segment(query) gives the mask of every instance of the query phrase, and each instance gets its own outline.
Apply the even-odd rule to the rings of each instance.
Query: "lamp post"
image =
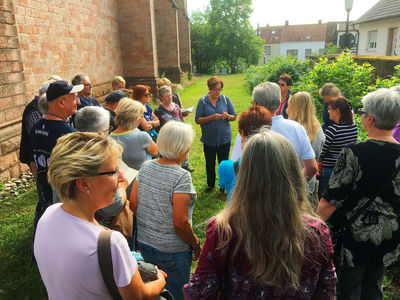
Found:
[[[353,0],[345,0],[345,9],[347,13],[346,29],[346,33],[348,33],[349,21],[349,14],[353,6]]]

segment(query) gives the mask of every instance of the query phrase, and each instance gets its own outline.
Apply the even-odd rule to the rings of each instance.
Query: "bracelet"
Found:
[[[193,251],[196,251],[200,249],[201,247],[200,240],[198,240],[198,243],[196,247],[195,248],[191,247]]]

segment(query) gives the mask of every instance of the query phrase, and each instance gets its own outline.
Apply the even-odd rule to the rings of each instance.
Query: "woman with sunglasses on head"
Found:
[[[144,118],[141,119],[139,126],[138,125],[139,130],[146,131],[150,135],[154,142],[156,142],[158,134],[157,135],[156,128],[160,127],[160,122],[158,118],[154,113],[152,109],[149,105],[151,98],[150,87],[143,85],[137,85],[133,87],[133,98],[141,103],[145,106]]]
[[[276,114],[278,115],[282,115],[286,120],[288,117],[287,111],[288,105],[288,100],[292,94],[291,90],[290,92],[290,88],[291,86],[293,81],[290,75],[289,75],[285,73],[279,76],[278,83],[279,86],[281,91],[281,102],[278,110]]]
[[[325,190],[327,189],[329,180],[335,166],[339,154],[344,147],[348,145],[356,142],[358,132],[357,125],[354,120],[351,103],[345,98],[340,96],[330,101],[328,107],[328,111],[330,119],[335,122],[325,130],[325,142],[321,150],[319,161],[322,162],[322,172],[319,184],[318,197],[321,198]]]
[[[94,215],[97,210],[103,208],[112,203],[117,191],[119,184],[125,180],[123,175],[118,171],[117,162],[123,149],[113,140],[97,133],[84,133],[79,132],[60,137],[51,155],[48,174],[49,182],[57,191],[63,201],[49,207],[39,221],[35,238],[34,253],[42,279],[46,287],[49,299],[114,299],[108,291],[99,266],[98,253],[98,237],[105,229],[95,220]],[[157,299],[165,285],[165,278],[161,271],[157,270],[157,280],[145,284],[141,278],[136,260],[131,253],[126,240],[119,232],[112,232],[110,237],[111,257],[113,268],[112,277],[115,281],[119,293],[123,299]]]
[[[339,155],[334,171],[329,181],[329,186],[319,204],[317,211],[321,218],[331,224],[332,235],[336,235],[337,231],[346,228],[342,239],[341,248],[336,246],[335,267],[340,270],[338,288],[340,293],[337,300],[352,299],[365,299],[374,300],[383,298],[382,283],[385,269],[395,263],[399,259],[400,232],[399,228],[400,218],[400,145],[392,136],[392,130],[400,120],[400,93],[389,89],[379,89],[363,97],[362,101],[363,107],[360,112],[362,124],[368,135],[368,139],[346,147]],[[341,262],[341,253],[345,253]]]
[[[116,110],[116,115],[115,122],[118,127],[115,131],[112,132],[110,136],[123,146],[124,150],[122,155],[122,159],[125,164],[131,168],[139,170],[145,160],[150,159],[158,154],[158,149],[156,144],[146,132],[141,131],[137,128],[143,118],[143,114],[146,108],[139,102],[128,98],[122,98],[119,103]]]
[[[236,114],[232,103],[229,97],[221,94],[224,84],[221,78],[214,76],[207,80],[207,84],[209,92],[208,94],[200,99],[197,105],[195,119],[196,123],[201,126],[202,135],[200,140],[203,144],[204,156],[205,154],[207,181],[207,186],[204,190],[205,193],[211,192],[215,185],[216,176],[215,171],[215,161],[217,156],[219,164],[224,160],[228,160],[232,136],[230,122],[236,120]]]

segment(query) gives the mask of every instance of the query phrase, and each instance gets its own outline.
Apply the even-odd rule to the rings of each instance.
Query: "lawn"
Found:
[[[35,207],[37,201],[36,190],[33,185],[28,191],[17,196],[1,200],[0,207],[0,299],[45,299],[47,295],[36,266],[31,265],[32,223]],[[219,193],[217,188],[208,194],[201,192],[206,187],[205,164],[200,138],[201,134],[200,126],[194,123],[194,112],[185,118],[185,122],[191,124],[197,133],[190,154],[190,166],[196,170],[192,174],[193,183],[198,195],[193,215],[193,222],[196,235],[204,242],[207,221],[225,206],[226,195]],[[243,74],[221,76],[225,83],[223,94],[230,97],[238,115],[250,106],[251,98],[249,91],[245,84]],[[199,99],[208,92],[206,82],[209,76],[200,76],[185,84],[185,89],[179,92],[184,108],[196,106]],[[385,299],[400,299],[398,289],[399,268],[397,267],[390,271],[385,279]],[[232,136],[235,137],[237,133],[237,122],[232,122]]]

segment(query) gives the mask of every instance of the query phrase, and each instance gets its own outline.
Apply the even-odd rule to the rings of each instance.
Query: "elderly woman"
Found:
[[[190,282],[183,289],[188,299],[334,299],[336,280],[332,259],[333,251],[328,228],[320,219],[311,216],[307,195],[307,188],[294,147],[285,137],[267,128],[250,137],[245,144],[237,180],[230,204],[208,224],[206,240],[195,272]]]
[[[221,94],[224,85],[223,80],[216,76],[212,76],[207,82],[209,93],[199,100],[196,110],[195,120],[201,127],[202,134],[201,139],[203,146],[206,164],[207,186],[204,191],[206,193],[211,192],[215,185],[215,162],[217,156],[219,161],[228,160],[232,136],[231,127],[229,122],[236,120],[236,114],[232,103],[228,97]]]
[[[332,224],[332,233],[347,224],[343,240],[343,248],[344,254],[343,269],[339,278],[340,299],[382,299],[382,282],[385,268],[396,262],[399,255],[400,233],[399,229],[400,213],[399,203],[400,195],[400,145],[392,136],[392,130],[400,120],[400,93],[386,89],[380,89],[367,95],[362,99],[363,107],[361,111],[362,117],[362,123],[368,135],[368,139],[345,148],[340,154],[333,173],[329,181],[329,187],[320,202],[317,211],[321,218]],[[340,253],[335,254],[338,258]],[[338,270],[341,265],[337,264]]]
[[[250,136],[258,131],[262,127],[268,125],[272,125],[272,116],[266,108],[256,105],[255,104],[239,116],[238,127],[241,138],[241,146],[243,147],[246,141]],[[235,185],[238,171],[240,164],[240,157],[237,161],[229,160],[222,161],[218,167],[219,183],[220,187],[226,190],[228,197],[228,202],[230,201],[231,193]]]
[[[327,187],[329,179],[332,173],[341,150],[348,145],[356,142],[358,132],[357,125],[354,121],[352,111],[352,107],[350,103],[346,98],[339,96],[329,102],[328,111],[330,119],[336,123],[328,127],[325,131],[325,142],[322,148],[319,159],[322,163],[322,172],[319,184],[318,196],[321,198],[323,193]]]
[[[182,122],[183,120],[182,110],[176,103],[172,102],[173,97],[172,96],[172,90],[170,86],[164,85],[158,89],[159,96],[162,101],[157,107],[154,112],[160,121],[160,125],[161,127],[171,120]]]
[[[150,159],[158,154],[157,146],[148,134],[137,129],[137,128],[143,117],[143,114],[145,110],[144,106],[140,102],[127,98],[120,99],[120,101],[116,110],[116,115],[115,122],[118,127],[115,131],[112,132],[110,136],[123,146],[124,150],[122,157],[123,162],[131,168],[139,170],[144,161]]]
[[[309,140],[314,151],[316,160],[319,160],[319,157],[322,150],[322,147],[325,141],[325,136],[322,130],[320,123],[316,117],[314,101],[309,93],[305,92],[297,92],[291,96],[288,103],[287,112],[289,120],[293,120],[296,121],[303,126],[306,131]],[[318,204],[319,198],[317,200],[315,195],[317,191],[316,186],[316,176],[314,175],[308,182],[309,191],[310,199],[315,209]]]
[[[330,82],[325,84],[319,89],[319,94],[323,99],[325,103],[323,113],[323,121],[322,128],[324,132],[327,128],[336,123],[331,119],[330,119],[328,110],[328,106],[331,100],[340,96],[342,94],[341,93],[338,87],[333,83]]]
[[[168,86],[171,88],[172,94],[172,102],[173,102],[179,106],[181,109],[182,107],[182,103],[179,94],[177,93],[173,90],[174,86],[170,80],[168,78],[164,77],[165,78],[158,78],[156,82],[157,82],[157,89],[159,89],[163,86]],[[156,105],[158,106],[162,101],[163,100],[159,97],[160,98],[156,99]],[[188,114],[188,112],[183,113],[183,117],[187,116]]]
[[[150,87],[142,85],[137,85],[133,87],[133,98],[141,103],[145,106],[145,110],[143,116],[145,116],[141,120],[138,128],[143,131],[146,131],[152,138],[155,143],[159,134],[154,129],[160,126],[160,122],[149,105],[151,98]]]
[[[186,157],[190,149],[194,136],[194,132],[190,125],[179,122],[171,121],[161,128],[157,144],[162,158],[145,162],[140,170],[132,189],[131,208],[137,218],[138,240],[141,253],[145,261],[152,263],[164,270],[168,275],[166,287],[177,300],[183,299],[182,286],[190,280],[191,261],[198,259],[201,250],[200,243],[192,228],[192,214],[196,198],[196,193],[192,184],[190,172],[182,169],[179,165]]]
[[[98,224],[94,217],[96,211],[112,203],[120,182],[124,180],[117,167],[117,161],[123,149],[112,140],[96,133],[74,133],[59,138],[58,142],[51,154],[48,175],[50,183],[57,191],[63,201],[49,207],[43,215],[38,224],[35,238],[34,251],[40,273],[47,290],[49,299],[113,299],[106,287],[99,265],[97,248],[99,234],[106,229]],[[165,284],[164,275],[158,270],[158,280],[144,284],[138,271],[137,263],[131,253],[124,237],[118,232],[112,232],[110,239],[113,269],[113,278],[120,294],[124,299],[157,299]]]

